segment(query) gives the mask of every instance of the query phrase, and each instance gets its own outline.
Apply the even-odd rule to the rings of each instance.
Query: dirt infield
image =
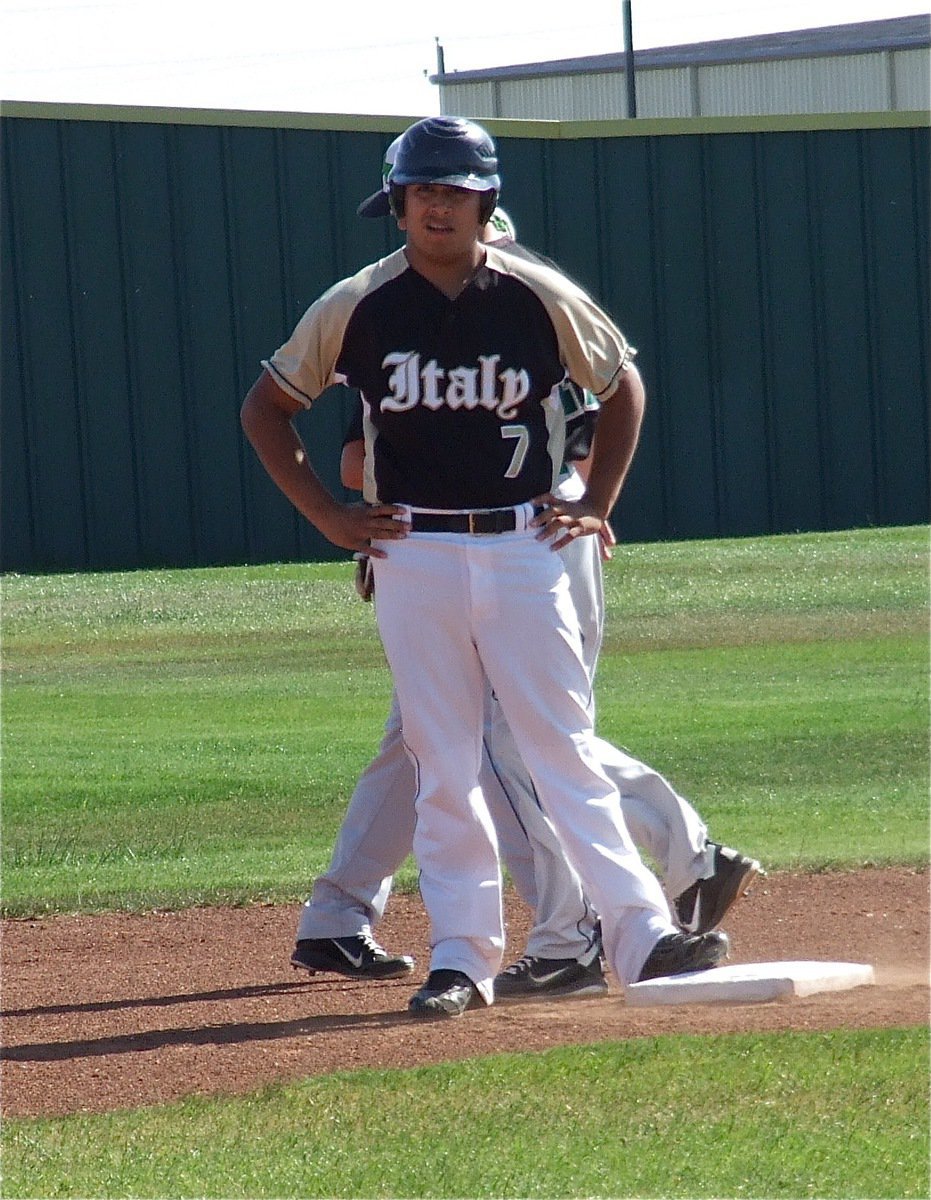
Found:
[[[876,969],[876,985],[777,1003],[627,1009],[617,989],[599,999],[494,1006],[453,1021],[419,1022],[405,1015],[406,1001],[427,970],[427,927],[418,897],[394,897],[378,934],[387,947],[416,954],[417,970],[411,980],[365,983],[295,972],[288,963],[297,916],[296,908],[201,909],[134,916],[110,915],[2,922],[2,1109],[6,1116],[97,1112],[152,1104],[185,1096],[245,1092],[263,1084],[364,1067],[401,1067],[479,1055],[662,1034],[879,1027],[926,1024],[929,1017],[929,875],[901,869],[874,869],[851,874],[775,875],[759,881],[728,917],[733,963],[804,959],[871,963]],[[508,962],[522,951],[528,912],[513,896],[508,896]]]

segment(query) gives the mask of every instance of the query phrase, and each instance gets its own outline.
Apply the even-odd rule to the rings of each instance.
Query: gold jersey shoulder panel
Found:
[[[552,322],[558,338],[561,358],[570,378],[581,387],[600,397],[612,392],[620,375],[637,353],[610,316],[578,285],[554,268],[500,251],[489,245],[486,249],[488,267],[525,283],[538,296]]]
[[[335,369],[346,327],[354,311],[362,299],[408,269],[407,259],[402,249],[368,266],[355,274],[336,283],[318,298],[304,313],[288,340],[268,360],[262,360],[262,364],[271,374],[280,387],[300,403],[309,408],[315,399],[330,386],[345,382]]]

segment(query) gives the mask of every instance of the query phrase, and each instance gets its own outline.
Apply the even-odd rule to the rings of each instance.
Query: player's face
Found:
[[[441,184],[426,183],[408,185],[405,190],[404,217],[399,220],[399,227],[406,232],[408,242],[430,257],[453,258],[470,253],[480,235],[481,228],[479,214],[481,200],[480,193],[462,188]]]

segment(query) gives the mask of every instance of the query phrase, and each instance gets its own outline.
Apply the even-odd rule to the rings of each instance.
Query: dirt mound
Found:
[[[288,964],[297,918],[297,907],[187,910],[183,912],[5,921],[2,926],[2,1091],[5,1116],[99,1111],[153,1104],[192,1094],[240,1093],[267,1083],[362,1067],[400,1067],[494,1053],[662,1034],[881,1027],[926,1024],[929,1016],[929,904],[927,874],[901,869],[873,869],[855,873],[779,874],[759,881],[727,918],[734,963],[802,959],[869,963],[876,969],[876,985],[777,1003],[626,1009],[615,987],[605,998],[499,1005],[451,1021],[419,1022],[406,1016],[406,1002],[427,971],[427,927],[419,897],[395,896],[378,935],[385,946],[415,954],[418,969],[412,979],[369,984],[294,971]],[[526,910],[514,896],[508,896],[508,962],[522,952],[528,924]]]

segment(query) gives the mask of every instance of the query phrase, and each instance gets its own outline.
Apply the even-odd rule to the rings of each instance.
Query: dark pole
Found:
[[[439,37],[435,37],[437,66],[437,74],[441,77],[445,75],[445,60],[444,51],[439,39]]]
[[[637,118],[636,88],[633,43],[632,25],[631,0],[623,0],[624,35],[625,41],[625,71],[627,94],[627,117]]]

